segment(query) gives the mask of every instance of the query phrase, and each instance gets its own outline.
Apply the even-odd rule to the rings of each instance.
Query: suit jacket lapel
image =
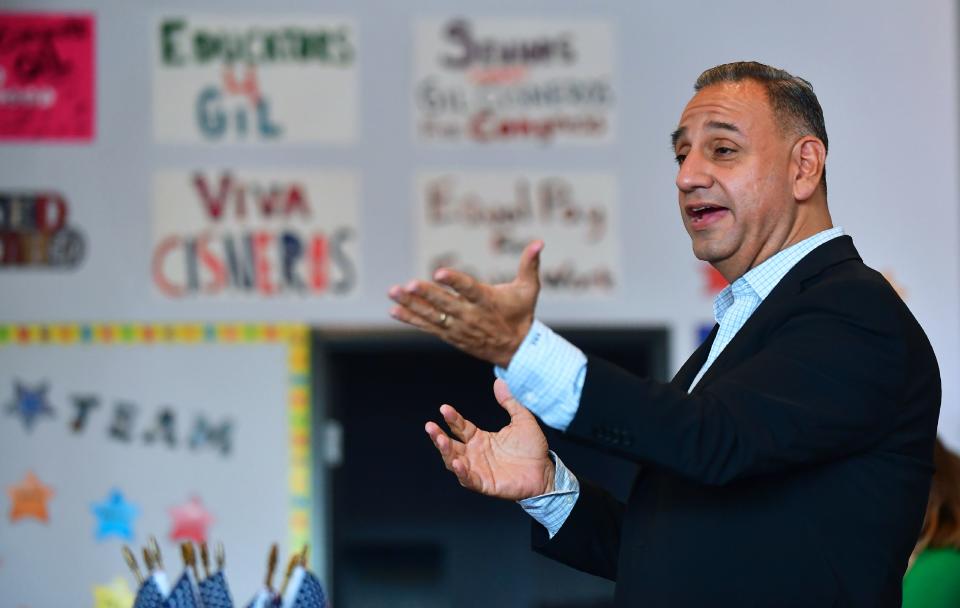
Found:
[[[725,370],[740,363],[748,354],[757,348],[757,344],[764,336],[771,321],[776,320],[791,313],[793,300],[805,287],[807,282],[821,274],[824,270],[837,264],[852,259],[861,260],[850,236],[842,236],[830,240],[816,248],[803,258],[787,273],[758,307],[716,359],[692,392],[697,393],[706,386],[719,374]],[[699,353],[699,348],[680,372],[685,370]],[[705,355],[693,373],[697,373],[705,360]],[[712,337],[718,331],[715,327]]]
[[[671,381],[671,384],[687,390],[707,359],[711,347],[718,333],[719,326],[715,324],[711,332],[708,336],[687,360]]]

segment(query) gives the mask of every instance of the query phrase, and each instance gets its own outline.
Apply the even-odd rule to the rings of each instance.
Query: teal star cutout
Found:
[[[15,384],[15,400],[7,405],[7,410],[11,413],[21,417],[27,430],[31,431],[36,420],[39,416],[44,415],[52,417],[55,413],[47,400],[47,391],[49,387],[46,383],[41,384],[32,390],[18,381]]]
[[[119,490],[113,489],[105,502],[92,504],[91,510],[98,520],[95,536],[96,540],[101,541],[112,535],[131,541],[133,540],[133,519],[139,515],[139,509],[134,505],[126,501]]]

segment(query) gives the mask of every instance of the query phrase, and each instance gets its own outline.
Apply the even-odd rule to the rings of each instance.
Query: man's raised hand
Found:
[[[392,286],[388,296],[398,304],[391,309],[391,316],[399,320],[440,338],[468,354],[506,368],[525,337],[533,321],[536,303],[540,288],[539,275],[539,257],[545,243],[538,240],[529,244],[522,253],[517,275],[512,282],[494,285],[486,284],[467,274],[447,268],[441,268],[434,273],[434,282],[413,280],[403,286]]]
[[[441,406],[440,411],[453,436],[448,436],[435,422],[428,422],[424,428],[441,455],[447,469],[454,473],[462,486],[486,495],[512,500],[519,500],[554,491],[555,466],[548,453],[547,441],[532,414],[512,397],[505,381],[499,379],[494,382],[494,393],[498,401],[510,416],[510,423],[495,433],[479,429],[471,422],[465,419],[450,405]]]

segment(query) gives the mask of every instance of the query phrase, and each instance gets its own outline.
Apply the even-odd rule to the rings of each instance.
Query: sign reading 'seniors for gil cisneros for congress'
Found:
[[[608,22],[593,20],[545,20],[490,18],[478,19],[455,17],[444,19],[423,19],[416,23],[413,91],[415,132],[418,140],[425,143],[527,144],[606,143],[612,141],[614,132],[613,29]]]
[[[165,16],[156,23],[154,86],[154,128],[157,141],[168,143],[307,143],[346,144],[355,141],[357,130],[357,50],[356,29],[352,20],[333,17],[269,15],[238,17],[195,16]]]

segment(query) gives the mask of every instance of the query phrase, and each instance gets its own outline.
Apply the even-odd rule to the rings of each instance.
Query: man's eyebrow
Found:
[[[681,127],[672,132],[671,137],[671,141],[673,148],[675,148],[678,140],[686,133],[686,127]]]
[[[709,121],[706,126],[709,129],[716,129],[727,130],[732,131],[739,134],[741,133],[740,129],[735,125],[731,123],[716,121]]]
[[[743,133],[735,124],[721,121],[711,121],[706,124],[706,129],[727,130],[739,134]],[[671,133],[671,142],[673,147],[675,148],[678,141],[681,137],[685,135],[687,131],[687,127],[681,127]]]

